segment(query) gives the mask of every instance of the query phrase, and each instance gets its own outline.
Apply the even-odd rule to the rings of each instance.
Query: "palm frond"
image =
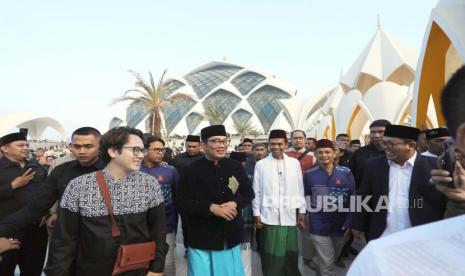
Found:
[[[132,103],[138,103],[142,105],[145,113],[151,114],[149,118],[151,122],[150,127],[151,134],[161,135],[160,134],[164,126],[160,113],[163,109],[163,105],[170,104],[174,99],[184,97],[182,96],[176,96],[169,100],[163,99],[163,92],[165,88],[163,85],[163,79],[166,73],[165,69],[162,76],[156,86],[152,73],[148,71],[149,79],[148,83],[139,73],[132,70],[128,70],[135,78],[136,80],[134,85],[135,87],[126,91],[121,97],[116,98],[111,101],[111,104],[114,104],[125,101],[131,101]]]
[[[214,107],[210,107],[206,109],[203,115],[204,119],[204,120],[208,120],[212,125],[217,124],[221,124],[224,120],[222,113],[216,108]]]
[[[233,123],[233,127],[237,132],[237,134],[246,135],[246,134],[250,134],[255,131],[256,131],[256,129],[252,124],[250,121],[236,121],[234,122]]]
[[[135,86],[141,88],[146,91],[147,91],[148,94],[152,94],[153,89],[151,87],[140,74],[134,71],[130,70],[129,71],[136,79]]]

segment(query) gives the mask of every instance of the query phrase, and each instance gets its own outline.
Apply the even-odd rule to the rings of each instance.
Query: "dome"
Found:
[[[260,131],[265,133],[269,131],[275,122],[282,119],[282,107],[278,101],[284,99],[292,99],[296,92],[295,88],[283,81],[277,79],[272,75],[227,62],[210,62],[191,71],[184,76],[174,77],[165,81],[165,86],[167,90],[165,97],[169,98],[179,93],[189,96],[174,100],[174,104],[166,107],[163,111],[164,126],[168,135],[183,135],[199,133],[201,128],[208,124],[205,114],[208,110],[213,109],[217,115],[217,119],[223,123],[228,131],[234,133],[234,124],[250,122]],[[120,125],[126,125],[143,129],[147,129],[148,117],[142,106],[131,102],[127,107],[125,115],[114,116],[110,118],[109,127]],[[288,123],[283,125],[290,127]]]

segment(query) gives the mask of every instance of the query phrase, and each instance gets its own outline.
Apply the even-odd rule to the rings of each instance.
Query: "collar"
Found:
[[[194,155],[190,155],[186,152],[184,152],[180,154],[182,155],[189,158],[193,158],[204,155],[201,151],[200,153]]]
[[[265,158],[260,160],[268,159],[270,160],[281,161],[279,160],[287,161],[287,160],[291,158],[289,157],[285,154],[284,153],[284,158],[282,159],[277,159],[273,157],[271,153]]]
[[[3,156],[0,160],[0,167],[3,168],[7,168],[11,166],[19,166],[19,164],[15,162],[12,161],[5,156]]]
[[[160,166],[160,163],[155,164],[154,166],[150,168],[144,165],[144,164],[142,161],[141,167],[142,167],[147,170],[149,170],[157,168]]]
[[[370,143],[366,146],[372,149],[373,151],[381,153],[384,153],[384,150],[380,149],[379,149],[372,143]]]
[[[294,147],[290,147],[289,149],[288,147],[288,151],[292,151],[301,153],[305,152],[306,148],[305,150],[305,147],[304,147],[299,150],[295,149]]]
[[[436,158],[439,156],[433,153],[428,150],[426,153],[427,153],[427,156],[437,157]]]
[[[92,165],[88,167],[93,167],[97,169],[97,170],[101,170],[105,168],[106,166],[106,164],[100,158]],[[85,167],[80,164],[78,160],[74,160],[69,162],[74,162],[71,165],[71,166],[76,167],[76,166]]]
[[[405,162],[403,166],[401,166],[398,164],[390,160],[388,160],[389,167],[390,166],[395,166],[404,167],[408,165],[413,168],[414,166],[415,161],[417,156],[417,152],[415,151],[414,155],[409,159],[406,161]]]
[[[213,161],[209,160],[206,156],[203,156],[203,158],[205,161],[213,166],[215,166],[215,161]],[[223,163],[225,159],[229,159],[225,157],[226,158],[223,158],[218,161],[218,165],[222,164]]]

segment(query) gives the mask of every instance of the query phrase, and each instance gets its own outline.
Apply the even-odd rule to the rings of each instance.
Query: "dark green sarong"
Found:
[[[263,274],[265,276],[300,276],[301,274],[298,268],[298,251],[297,226],[281,226],[265,225],[260,231],[260,252]]]

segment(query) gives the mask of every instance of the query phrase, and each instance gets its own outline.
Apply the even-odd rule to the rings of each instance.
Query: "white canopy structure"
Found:
[[[413,121],[417,127],[433,124],[435,120],[440,125],[444,125],[444,120],[442,114],[440,102],[441,89],[455,71],[464,64],[465,58],[465,2],[460,0],[441,0],[432,11],[424,39],[421,53],[418,65],[418,71],[415,81],[412,112]],[[427,117],[432,113],[436,115],[435,118]]]
[[[60,136],[62,140],[66,140],[66,132],[64,128],[60,122],[50,117],[39,116],[29,113],[15,113],[11,114],[8,114],[0,117],[0,136],[8,134],[12,129],[19,128],[28,128],[28,135],[32,140],[37,140],[41,139],[43,133],[46,128],[49,127],[57,131]]]
[[[402,85],[409,85],[414,79],[415,74],[416,62],[418,55],[415,51],[405,45],[395,37],[387,34],[379,26],[377,31],[374,36],[363,50],[354,63],[342,78],[341,84],[346,92],[352,89],[357,89],[363,93],[377,83],[384,81],[390,81]]]
[[[325,137],[334,139],[337,134],[346,133],[358,139],[371,121],[378,119],[387,119],[396,124],[405,123],[411,112],[412,93],[409,89],[414,79],[417,54],[392,35],[386,34],[379,25],[375,34],[360,54],[348,71],[340,77],[339,84],[318,92],[309,100],[279,100],[291,124],[291,127],[306,130],[309,135],[319,138]]]

